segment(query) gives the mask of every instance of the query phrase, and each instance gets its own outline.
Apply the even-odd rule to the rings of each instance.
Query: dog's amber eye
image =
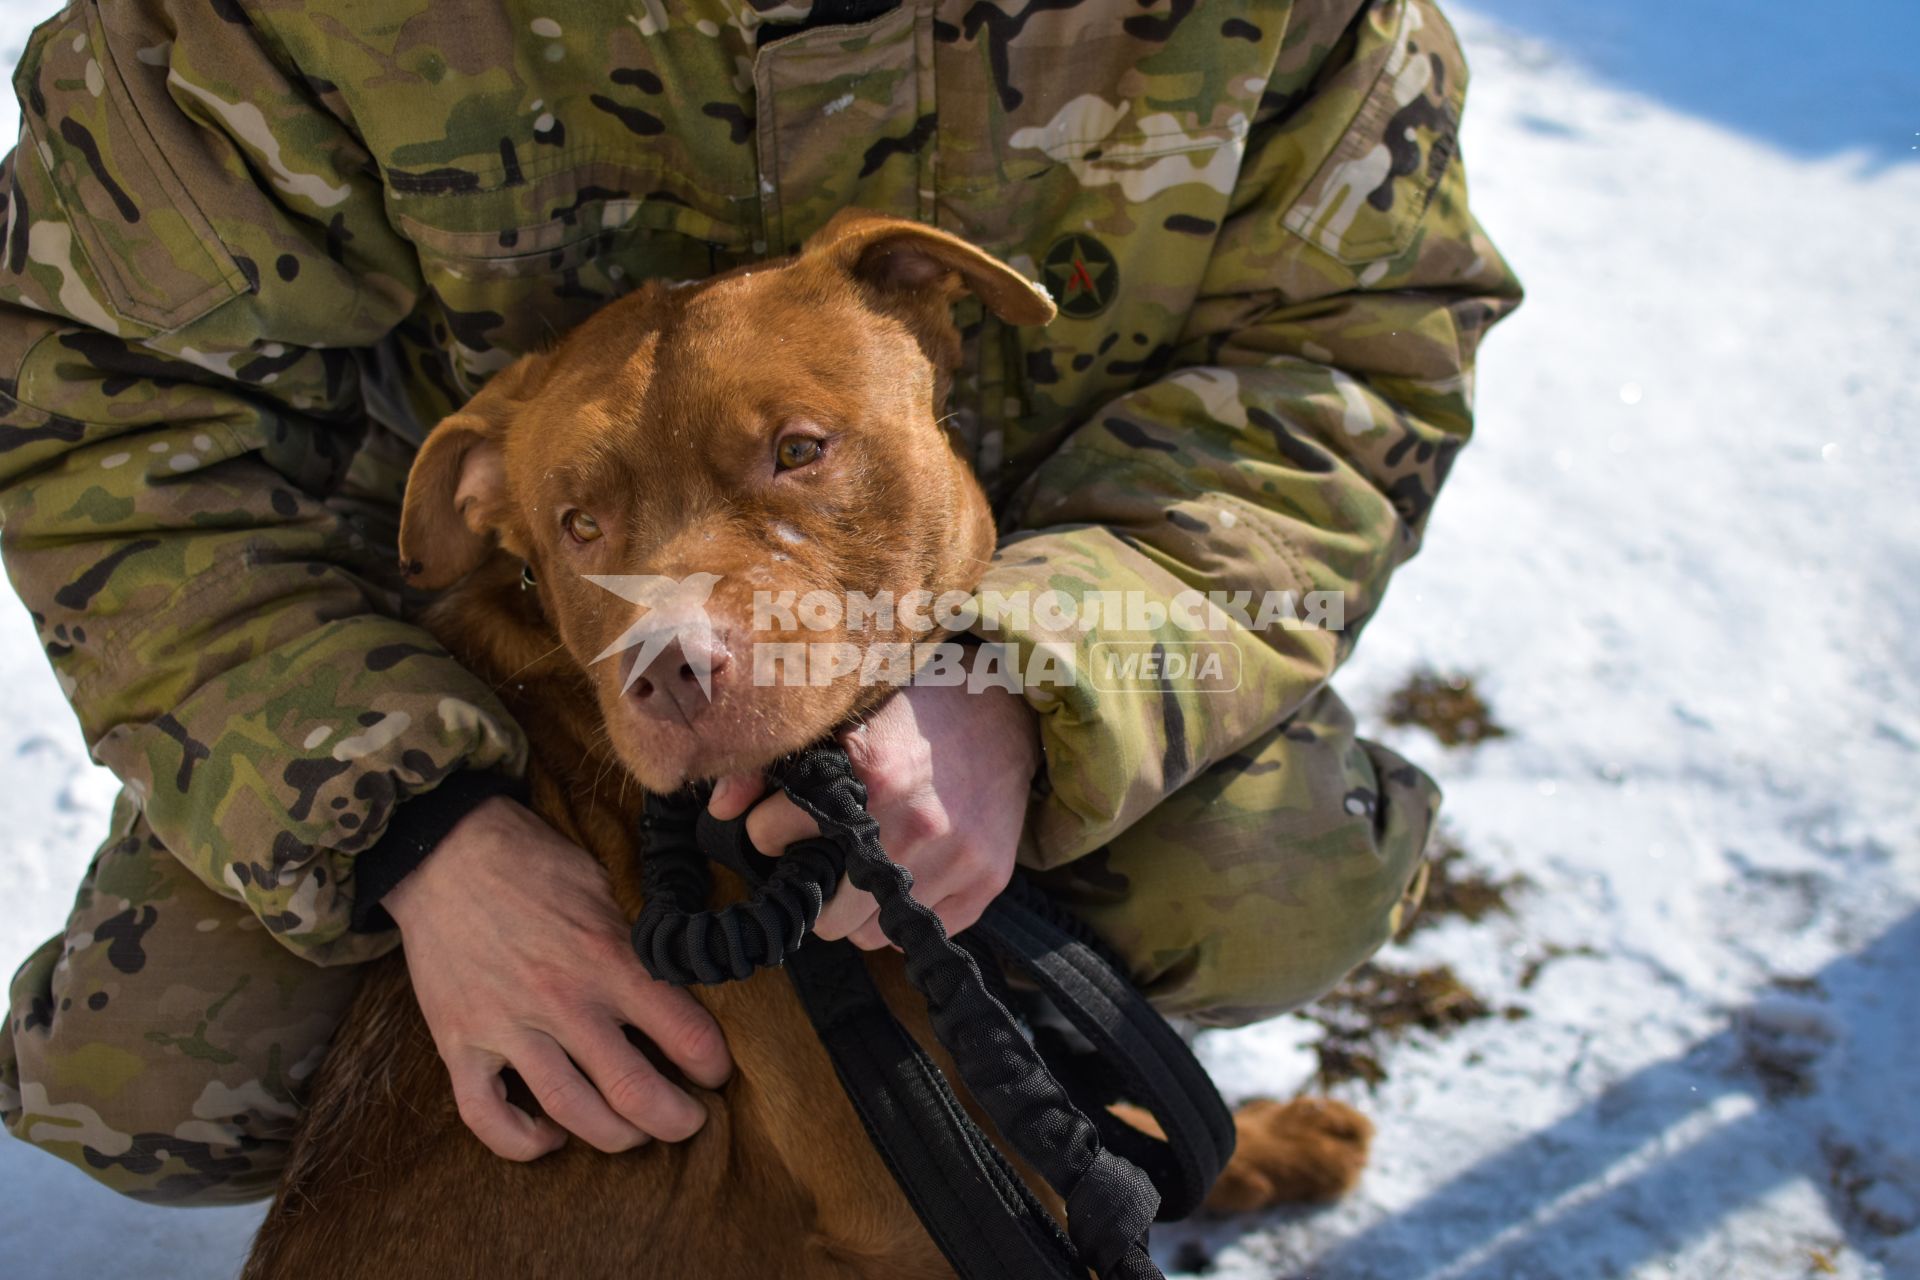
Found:
[[[574,510],[568,512],[563,518],[562,522],[566,532],[576,543],[588,543],[598,539],[603,535],[596,519],[582,510]]]
[[[794,469],[808,465],[818,459],[822,451],[821,441],[809,436],[793,435],[786,437],[779,442],[776,452],[778,467],[781,471]]]

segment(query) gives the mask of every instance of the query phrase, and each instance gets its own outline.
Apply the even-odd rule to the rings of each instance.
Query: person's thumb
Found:
[[[763,775],[757,772],[726,775],[715,783],[708,805],[708,812],[718,820],[727,821],[739,816],[764,794],[767,788]]]

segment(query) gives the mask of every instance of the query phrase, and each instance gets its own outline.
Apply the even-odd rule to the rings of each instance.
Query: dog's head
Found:
[[[679,286],[653,282],[599,312],[548,352],[526,357],[496,375],[463,410],[439,423],[421,449],[408,480],[400,541],[403,568],[415,586],[442,588],[488,565],[495,579],[524,565],[539,599],[538,617],[591,683],[613,751],[642,784],[655,790],[762,765],[821,737],[875,696],[875,685],[839,659],[850,650],[931,639],[897,606],[890,628],[882,611],[844,609],[852,592],[899,603],[975,586],[995,543],[986,499],[937,418],[961,347],[949,308],[966,291],[1011,324],[1046,323],[1054,308],[1025,278],[961,240],[918,224],[849,210],[837,217],[793,258]],[[756,649],[798,643],[835,658],[795,683],[795,652]]]

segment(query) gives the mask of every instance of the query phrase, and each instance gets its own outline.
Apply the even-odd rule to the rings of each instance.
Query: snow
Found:
[[[1913,438],[1920,359],[1920,76],[1912,65],[1920,12],[1907,0],[1833,0],[1828,5],[1483,0],[1450,6],[1476,69],[1464,146],[1482,219],[1528,283],[1531,301],[1483,350],[1480,437],[1460,460],[1421,557],[1403,571],[1341,685],[1381,737],[1444,781],[1449,829],[1482,868],[1528,878],[1509,915],[1427,928],[1382,958],[1396,969],[1447,963],[1492,1006],[1526,1012],[1393,1042],[1379,1088],[1342,1087],[1379,1125],[1374,1164],[1356,1194],[1336,1206],[1157,1232],[1162,1261],[1210,1258],[1210,1276],[1332,1280],[1778,1276],[1920,1277],[1920,711],[1920,460]],[[20,609],[0,609],[0,754],[9,780],[0,802],[0,957],[18,957],[58,927],[113,790],[85,753]],[[167,1211],[125,1203],[22,1144],[0,1141],[0,1224],[10,1273],[28,1280],[89,1274],[197,1277],[232,1274],[258,1210]],[[1387,693],[1421,665],[1473,674],[1511,736],[1466,749],[1379,721]],[[1202,1053],[1232,1096],[1292,1093],[1312,1071],[1315,1026],[1298,1017],[1201,1037]],[[33,5],[0,4],[0,59],[14,58]]]

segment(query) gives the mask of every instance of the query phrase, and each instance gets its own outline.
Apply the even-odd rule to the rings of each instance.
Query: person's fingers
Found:
[[[946,897],[931,908],[941,921],[949,937],[956,935],[976,924],[999,890],[970,888]],[[879,915],[877,911],[847,935],[848,940],[863,950],[874,950],[893,945],[881,927]]]
[[[718,780],[715,784],[707,807],[710,814],[719,821],[729,821],[743,813],[766,793],[767,786],[763,775],[757,772],[728,775]]]
[[[1013,874],[1015,862],[1010,840],[996,852],[989,844],[976,839],[961,846],[949,861],[942,892],[928,894],[936,901],[935,910],[951,936],[972,926],[996,897],[1005,890]]]
[[[948,839],[952,829],[941,820],[916,807],[908,807],[892,820],[901,840],[897,848],[889,843],[888,853],[912,873],[911,897],[928,906],[969,888],[983,859],[973,845]],[[877,913],[877,904],[870,894],[854,890],[844,876],[839,889],[823,911],[814,932],[824,939],[851,937]],[[1004,882],[991,887],[994,894],[1004,887]]]
[[[649,1039],[697,1085],[716,1090],[732,1075],[733,1064],[723,1032],[711,1014],[689,994],[657,981],[638,970],[619,1000],[619,1015]]]
[[[663,1076],[611,1019],[589,1018],[565,1029],[566,1043],[570,1054],[583,1068],[607,1106],[643,1134],[673,1143],[691,1137],[706,1121],[706,1111],[699,1103]]]
[[[846,937],[876,915],[877,904],[871,895],[853,888],[844,875],[834,895],[823,910],[814,927],[815,936],[830,941]]]
[[[849,941],[859,949],[869,951],[878,950],[891,945],[880,924],[877,912],[866,921],[847,935]]]
[[[905,802],[881,805],[873,808],[881,840],[892,857],[901,863],[922,864],[931,861],[923,856],[959,844],[951,819],[936,797],[919,796]]]
[[[501,1058],[478,1050],[459,1050],[445,1056],[458,1112],[463,1122],[488,1149],[504,1159],[522,1162],[534,1160],[565,1145],[566,1136],[558,1126],[543,1118],[532,1117],[508,1101],[505,1081],[500,1077]]]
[[[748,814],[746,828],[750,842],[760,852],[769,856],[778,856],[789,845],[819,834],[818,825],[783,793],[762,800]]]
[[[969,890],[949,896],[934,907],[949,936],[954,936],[973,926],[998,894],[998,889],[990,891]]]
[[[619,1153],[641,1144],[647,1137],[639,1128],[617,1115],[552,1037],[533,1032],[509,1047],[506,1054],[549,1119],[605,1153]]]
[[[890,740],[890,735],[874,731],[870,720],[862,720],[839,731],[836,735],[838,743],[846,753],[854,773],[865,785],[882,773],[878,766]],[[879,714],[889,723],[893,717],[884,709]],[[892,709],[892,699],[883,707]]]

